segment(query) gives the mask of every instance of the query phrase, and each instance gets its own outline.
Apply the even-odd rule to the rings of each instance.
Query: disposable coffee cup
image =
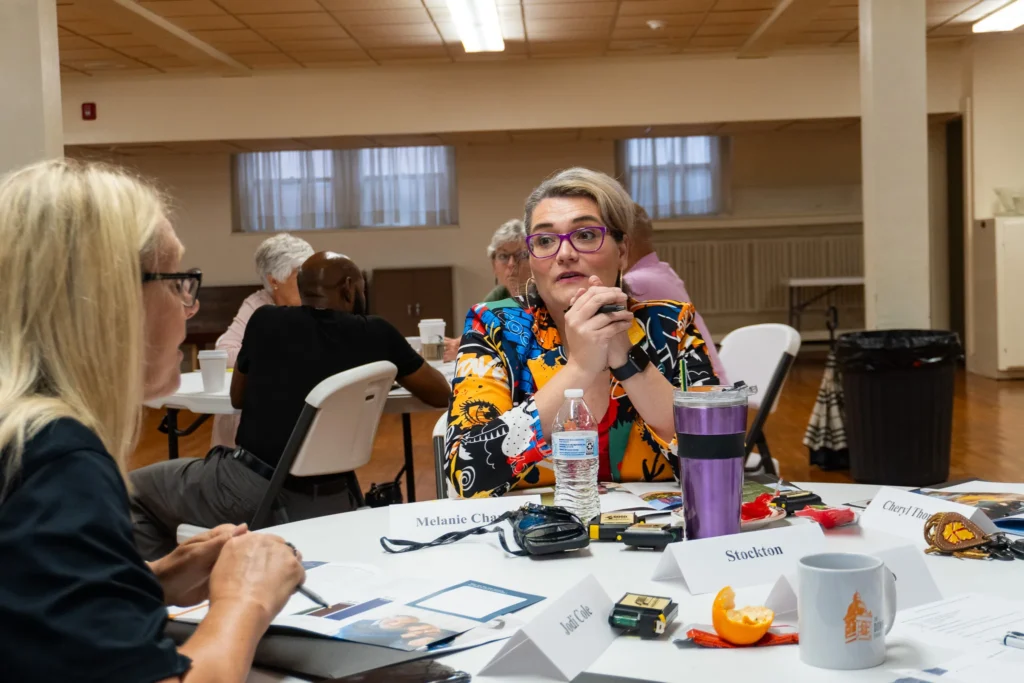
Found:
[[[418,322],[419,326],[421,345],[421,354],[423,358],[429,361],[443,361],[444,351],[444,338],[446,325],[444,319],[425,319]]]
[[[208,393],[215,393],[224,391],[227,368],[228,352],[223,350],[206,350],[198,352],[198,357],[203,384],[203,392]]]

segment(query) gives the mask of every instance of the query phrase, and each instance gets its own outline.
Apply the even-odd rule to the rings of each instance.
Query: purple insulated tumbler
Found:
[[[745,456],[744,442],[747,418],[747,403],[749,388],[715,387],[700,391],[675,391],[674,404],[686,540],[692,540],[739,533]]]

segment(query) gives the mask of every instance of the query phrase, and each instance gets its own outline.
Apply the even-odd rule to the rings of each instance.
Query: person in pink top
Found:
[[[228,351],[227,368],[233,368],[242,343],[246,326],[254,311],[264,305],[293,306],[301,305],[297,283],[297,270],[315,251],[305,240],[283,233],[267,239],[260,244],[254,255],[255,263],[263,288],[245,299],[228,329],[216,342],[216,349]],[[235,447],[235,435],[239,420],[238,415],[217,415],[214,419],[211,446]]]
[[[635,224],[629,251],[629,268],[623,277],[631,297],[639,301],[663,300],[693,303],[686,290],[684,283],[669,263],[660,261],[653,245],[653,227],[650,217],[642,206],[635,204]],[[726,375],[710,333],[700,314],[695,312],[695,323],[705,342],[715,373],[723,385],[727,382]]]

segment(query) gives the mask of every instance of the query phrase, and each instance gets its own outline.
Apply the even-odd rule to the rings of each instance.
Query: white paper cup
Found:
[[[206,350],[198,352],[198,357],[203,384],[203,392],[208,393],[215,393],[224,391],[227,367],[228,352],[223,350]]]
[[[417,336],[412,337],[406,337],[407,341],[413,349],[415,351],[418,353],[422,353],[422,347],[421,338]]]
[[[418,322],[419,326],[421,345],[420,353],[427,361],[443,361],[444,349],[445,321],[442,319],[425,319]]]

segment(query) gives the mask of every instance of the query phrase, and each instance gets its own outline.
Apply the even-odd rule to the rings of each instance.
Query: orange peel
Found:
[[[732,588],[727,586],[717,594],[712,607],[712,622],[717,635],[724,640],[734,645],[751,645],[761,640],[768,631],[774,621],[774,612],[766,607],[747,607],[735,609],[735,594]]]

